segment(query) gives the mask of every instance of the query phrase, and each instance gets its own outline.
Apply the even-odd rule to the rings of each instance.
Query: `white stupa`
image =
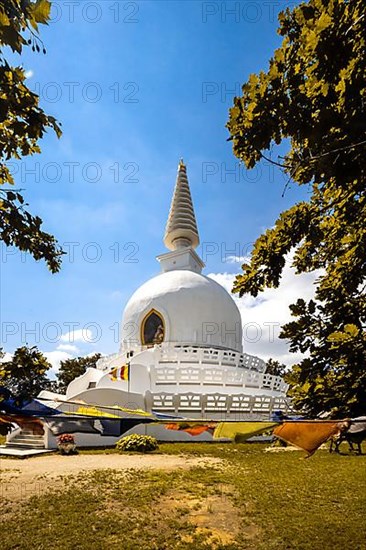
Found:
[[[120,349],[118,353],[100,359],[96,368],[89,368],[85,373],[70,383],[64,396],[42,392],[43,397],[60,399],[64,402],[81,400],[96,405],[115,405],[192,418],[233,419],[268,418],[273,410],[287,410],[286,396],[287,386],[280,377],[265,374],[265,361],[242,352],[242,322],[240,313],[233,299],[222,286],[202,274],[204,264],[195,251],[200,241],[185,166],[182,160],[178,167],[178,173],[164,238],[164,242],[169,251],[157,257],[162,272],[137,289],[128,302],[123,313]],[[164,440],[191,439],[189,434],[166,430],[160,426],[141,426],[133,431],[152,434]],[[80,434],[78,445],[106,445],[114,442],[98,435]],[[129,380],[121,380],[119,368],[129,364]],[[46,433],[46,446],[56,445],[53,435]],[[209,439],[211,435],[204,433],[199,439]]]

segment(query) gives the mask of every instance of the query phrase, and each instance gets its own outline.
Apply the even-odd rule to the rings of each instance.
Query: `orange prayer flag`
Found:
[[[305,451],[308,453],[307,457],[309,457],[324,443],[332,436],[338,434],[342,431],[347,428],[347,421],[338,422],[310,421],[304,421],[292,422],[285,422],[274,429],[273,434],[280,439]]]
[[[190,434],[192,436],[196,436],[201,434],[207,431],[212,433],[218,423],[214,422],[205,423],[199,422],[194,422],[180,421],[182,422],[169,423],[165,425],[166,429],[178,431],[183,431]]]

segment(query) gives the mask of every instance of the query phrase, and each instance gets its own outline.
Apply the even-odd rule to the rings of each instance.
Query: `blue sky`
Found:
[[[44,263],[3,247],[1,267],[2,339],[4,348],[10,352],[23,343],[36,344],[53,359],[96,351],[111,353],[118,350],[116,323],[120,322],[124,304],[139,285],[159,271],[155,256],[165,251],[162,239],[174,185],[178,160],[182,156],[186,163],[201,239],[200,253],[207,265],[205,272],[214,276],[229,288],[234,274],[240,271],[240,264],[227,257],[247,255],[252,243],[262,230],[272,225],[280,212],[307,194],[291,185],[283,198],[284,175],[264,163],[248,173],[233,155],[225,126],[233,97],[250,73],[266,69],[273,50],[281,43],[276,31],[278,11],[291,3],[276,1],[207,2],[193,1],[161,1],[121,2],[105,1],[56,2],[52,12],[53,22],[40,30],[47,50],[46,55],[26,51],[20,60],[29,74],[29,86],[40,94],[42,108],[62,122],[63,136],[59,141],[50,132],[41,143],[42,154],[24,159],[14,167],[16,185],[23,188],[31,210],[43,217],[45,230],[53,233],[70,254],[64,257],[61,273],[52,276]],[[76,334],[74,343],[66,335],[72,328],[90,335],[95,342],[85,342]],[[265,355],[284,356],[283,342],[280,351],[263,349]],[[261,303],[247,301],[246,315]],[[287,294],[284,288],[276,298],[282,303]],[[253,351],[260,355],[260,342]]]

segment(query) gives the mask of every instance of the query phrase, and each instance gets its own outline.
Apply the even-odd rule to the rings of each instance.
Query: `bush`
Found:
[[[62,455],[68,455],[77,454],[76,449],[75,439],[73,435],[71,434],[63,434],[58,437],[58,442],[57,446],[59,451]]]
[[[144,453],[151,452],[158,449],[158,445],[157,440],[153,437],[145,435],[132,434],[124,437],[117,442],[116,447],[119,452],[139,452]]]
[[[75,444],[75,439],[73,435],[71,434],[63,434],[58,437],[58,443],[61,444],[67,444],[67,443],[71,444]]]

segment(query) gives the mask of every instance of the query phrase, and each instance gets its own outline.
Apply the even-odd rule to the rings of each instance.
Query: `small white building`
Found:
[[[191,418],[230,419],[267,419],[274,410],[287,410],[286,392],[288,387],[281,378],[265,373],[265,361],[242,352],[242,322],[240,313],[233,299],[221,285],[201,273],[205,265],[195,251],[200,241],[185,166],[181,160],[178,169],[177,178],[165,233],[164,242],[169,251],[157,257],[162,272],[137,289],[128,302],[123,313],[120,349],[118,353],[99,359],[96,368],[89,368],[85,373],[70,383],[65,396],[42,392],[41,396],[66,402],[82,400],[93,405],[116,405]],[[135,432],[153,434],[161,440],[191,440],[191,436],[185,433],[166,430],[163,426],[147,426],[136,427]],[[77,445],[106,445],[114,443],[116,439],[86,434],[77,434]],[[55,439],[48,430],[45,436],[45,447],[55,446]],[[128,365],[129,380],[122,379],[127,370],[118,370]],[[210,435],[206,433],[194,439],[211,439]]]

